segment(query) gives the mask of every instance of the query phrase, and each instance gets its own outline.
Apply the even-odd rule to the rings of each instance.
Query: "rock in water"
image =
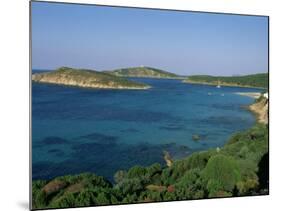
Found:
[[[170,155],[168,151],[163,151],[164,155],[164,160],[166,161],[166,165],[169,167],[171,167],[173,163],[172,157]]]
[[[199,141],[200,140],[200,136],[197,134],[196,134],[192,135],[193,142],[194,141]]]

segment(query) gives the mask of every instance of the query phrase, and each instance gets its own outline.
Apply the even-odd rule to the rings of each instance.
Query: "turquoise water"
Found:
[[[164,165],[163,150],[169,151],[173,158],[178,159],[186,156],[195,151],[222,146],[232,134],[250,127],[255,123],[255,117],[243,107],[253,102],[252,98],[236,95],[235,92],[255,92],[260,90],[249,88],[227,87],[217,88],[212,86],[185,84],[178,80],[154,79],[132,79],[149,84],[154,88],[147,90],[99,90],[33,83],[32,88],[32,169],[33,179],[47,179],[61,175],[85,172],[93,172],[111,180],[114,173],[120,169],[127,169],[134,165],[148,165],[158,162]],[[198,134],[201,139],[197,143],[191,139],[193,134]]]

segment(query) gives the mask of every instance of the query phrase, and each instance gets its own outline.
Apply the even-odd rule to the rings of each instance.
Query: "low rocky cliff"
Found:
[[[258,122],[268,124],[268,115],[269,117],[268,108],[268,99],[264,97],[261,97],[253,104],[249,106],[249,109],[254,112],[257,116],[257,118]]]

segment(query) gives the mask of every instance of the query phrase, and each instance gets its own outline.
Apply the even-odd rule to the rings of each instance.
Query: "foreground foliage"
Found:
[[[134,166],[127,171],[121,170],[114,175],[115,183],[113,184],[101,177],[91,173],[58,177],[50,181],[35,180],[32,185],[33,208],[51,208],[101,205],[161,201],[194,199],[264,194],[268,194],[268,126],[263,124],[257,124],[249,130],[235,134],[227,143],[224,147],[195,153],[184,159],[175,161],[172,166],[163,168],[160,164],[156,163],[148,167]]]

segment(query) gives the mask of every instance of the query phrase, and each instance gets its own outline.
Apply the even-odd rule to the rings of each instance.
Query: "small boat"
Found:
[[[220,83],[220,81],[218,81],[218,83],[216,87],[219,88],[221,88]]]

